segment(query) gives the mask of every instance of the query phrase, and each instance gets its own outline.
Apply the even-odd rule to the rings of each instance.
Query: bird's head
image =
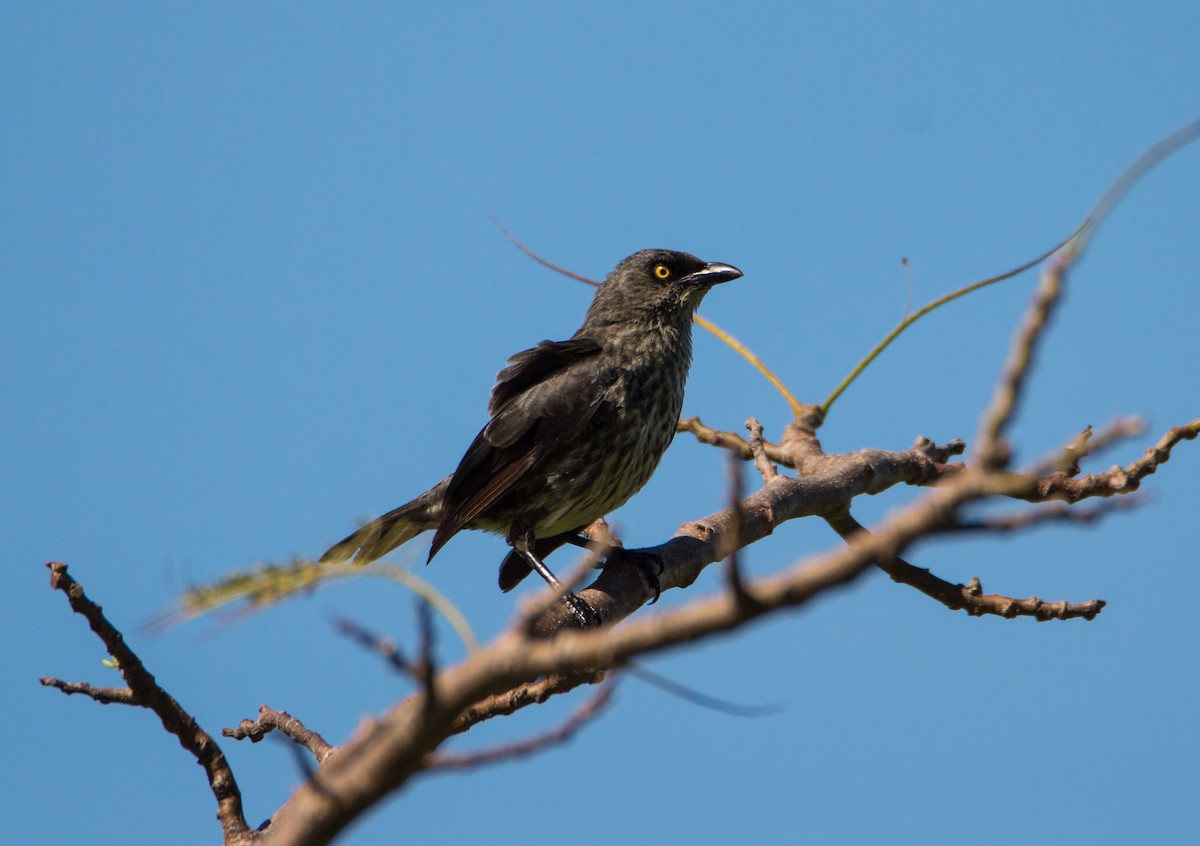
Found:
[[[647,318],[663,320],[689,319],[704,296],[714,285],[741,277],[741,271],[731,265],[705,262],[693,255],[684,252],[647,248],[622,260],[599,287],[585,322],[593,326]]]

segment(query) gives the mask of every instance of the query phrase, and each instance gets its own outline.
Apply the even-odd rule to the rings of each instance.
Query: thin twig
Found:
[[[910,326],[925,315],[958,298],[988,286],[1014,277],[1034,267],[1051,256],[1082,233],[1089,224],[1086,222],[1063,241],[1038,257],[1010,271],[963,287],[935,300],[904,319],[865,357],[837,387],[820,407],[823,413],[827,414],[832,405],[863,371],[902,333]]]
[[[754,456],[748,441],[737,433],[714,429],[702,423],[697,416],[679,420],[676,432],[692,434],[699,442],[728,450],[743,460],[752,460]],[[781,446],[764,440],[763,447],[765,453],[771,461],[792,468],[791,459]]]
[[[745,718],[770,716],[781,712],[785,709],[781,704],[745,705],[735,703],[705,694],[651,670],[636,662],[629,662],[624,670],[629,674],[678,698],[703,708],[732,716]]]
[[[1145,422],[1137,416],[1128,416],[1116,420],[1096,431],[1089,425],[1062,448],[1036,461],[1030,466],[1022,470],[1023,475],[1038,477],[1054,477],[1075,478],[1081,471],[1080,460],[1100,451],[1118,442],[1142,434],[1145,429]]]
[[[794,416],[799,417],[806,408],[787,387],[783,382],[765,363],[762,359],[734,336],[711,321],[694,312],[693,317],[694,322],[721,340],[737,352],[759,371],[778,392],[783,396]]]
[[[1036,295],[1019,329],[992,400],[985,412],[976,446],[979,464],[990,469],[999,469],[1007,463],[1008,451],[1003,441],[1004,434],[1013,417],[1039,341],[1060,298],[1063,284],[1070,270],[1083,254],[1091,237],[1124,194],[1152,168],[1183,147],[1200,138],[1200,119],[1189,123],[1152,145],[1120,173],[1093,206],[1081,227],[1045,269]]]
[[[305,727],[300,721],[284,711],[277,711],[264,705],[259,707],[259,715],[257,721],[243,720],[236,729],[225,728],[222,732],[223,736],[238,740],[248,739],[253,743],[259,742],[273,731],[278,731],[298,745],[311,752],[319,765],[336,749],[319,734]]]
[[[615,689],[614,683],[610,681],[602,686],[598,691],[562,724],[556,728],[543,734],[521,741],[502,745],[474,753],[456,754],[442,753],[429,757],[427,769],[434,771],[470,769],[483,765],[530,755],[541,751],[551,746],[563,743],[570,739],[608,704]]]
[[[522,684],[502,693],[488,697],[463,710],[449,729],[449,734],[462,733],[479,723],[501,716],[508,716],[528,706],[544,703],[554,696],[564,694],[584,684],[594,684],[603,680],[606,674],[604,670],[591,670],[577,673],[552,675],[534,682]]]
[[[1141,180],[1150,170],[1175,152],[1200,138],[1200,119],[1190,122],[1153,144],[1139,155],[1131,164],[1127,166],[1109,186],[1089,211],[1087,219],[1093,222],[1088,238],[1093,236],[1115,206],[1135,184]]]
[[[349,638],[362,647],[381,656],[389,668],[419,681],[423,680],[421,672],[414,662],[406,658],[398,646],[391,640],[373,633],[358,623],[347,618],[338,617],[334,621],[334,628],[341,634]]]
[[[980,430],[976,440],[976,453],[979,466],[987,470],[998,470],[1007,466],[1010,456],[1004,436],[1014,416],[1034,359],[1034,355],[1051,317],[1060,300],[1064,280],[1076,251],[1066,250],[1044,269],[1038,288],[1013,341],[1009,355],[997,383],[992,400],[982,416]]]
[[[1200,418],[1187,424],[1168,430],[1155,445],[1145,450],[1143,456],[1124,467],[1117,465],[1106,471],[1072,478],[1062,473],[1054,473],[1041,478],[1016,474],[1006,474],[1005,478],[1009,479],[1009,489],[1001,495],[1034,503],[1058,500],[1073,503],[1089,498],[1131,494],[1138,490],[1142,481],[1170,459],[1173,448],[1182,441],[1195,439],[1200,433]],[[948,465],[941,468],[946,479],[966,471],[965,465]],[[1093,446],[1099,437],[1093,436]]]
[[[246,836],[250,832],[243,813],[241,795],[232,772],[218,744],[157,682],[138,656],[125,642],[123,635],[105,617],[100,607],[87,597],[81,585],[68,574],[66,565],[60,562],[46,562],[51,574],[51,587],[65,593],[73,611],[86,619],[90,627],[116,661],[130,691],[130,697],[110,700],[147,708],[155,713],[166,730],[177,738],[181,744],[205,770],[210,788],[217,801],[219,819],[227,842],[232,842]]]
[[[1117,511],[1139,507],[1144,503],[1136,495],[1119,499],[1104,500],[1090,506],[1072,506],[1061,503],[1052,503],[1012,513],[962,521],[947,530],[951,533],[970,532],[980,532],[997,533],[1024,530],[1040,524],[1053,522],[1065,523],[1091,524]]]
[[[78,694],[86,696],[101,704],[120,704],[134,706],[140,705],[130,688],[96,687],[86,683],[78,683],[68,682],[52,677],[41,677],[40,682],[43,686],[52,687],[68,695]]]
[[[735,600],[740,605],[746,606],[754,603],[753,595],[747,590],[741,574],[740,561],[742,510],[741,512],[742,490],[741,463],[731,454],[728,461],[730,483],[729,501],[732,516],[728,533],[730,540],[728,557],[726,558],[725,575],[726,584]]]
[[[1091,620],[1102,610],[1106,603],[1102,600],[1092,600],[1082,603],[1072,603],[1064,601],[1046,602],[1034,596],[1023,600],[1001,595],[985,595],[979,590],[946,581],[938,577],[927,569],[915,567],[897,554],[878,556],[873,562],[895,581],[913,587],[941,603],[951,610],[963,610],[971,616],[993,615],[1008,618],[1023,616],[1033,617],[1040,621],[1081,618]],[[859,524],[848,512],[826,517],[827,522],[850,546],[860,542],[872,534]]]
[[[754,459],[755,466],[761,475],[764,483],[768,483],[779,476],[777,468],[772,464],[765,451],[763,436],[763,427],[756,418],[752,417],[746,421],[746,427],[750,433],[749,446]]]
[[[416,678],[422,683],[425,695],[425,704],[427,709],[432,709],[436,703],[437,696],[436,683],[437,668],[434,654],[435,638],[432,609],[428,602],[418,599],[417,610],[419,641],[419,657],[414,668]]]

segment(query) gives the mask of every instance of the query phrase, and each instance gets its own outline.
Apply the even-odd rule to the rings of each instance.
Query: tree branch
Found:
[[[241,842],[250,836],[250,831],[243,814],[241,796],[232,772],[218,745],[175,700],[159,686],[153,675],[146,670],[138,656],[127,646],[121,633],[104,616],[101,608],[86,596],[81,585],[68,574],[66,565],[59,562],[46,562],[51,574],[51,587],[65,593],[73,611],[86,619],[90,627],[116,661],[129,688],[128,692],[107,690],[114,696],[106,701],[143,707],[154,712],[168,732],[176,736],[181,746],[190,753],[205,770],[209,785],[217,801],[218,813],[226,844]],[[43,681],[68,693],[86,693],[101,702],[102,689],[98,690],[87,685],[70,685],[53,680]]]
[[[86,683],[73,683],[47,676],[40,679],[41,685],[55,688],[68,695],[81,694],[91,698],[101,704],[113,704],[138,705],[132,690],[128,688],[98,688]]]
[[[997,594],[984,595],[977,579],[969,586],[951,583],[940,578],[927,569],[914,566],[897,555],[875,561],[876,565],[897,582],[913,587],[952,610],[963,610],[971,616],[995,615],[1007,618],[1030,615],[1040,621],[1082,618],[1091,621],[1107,604],[1099,598],[1076,604],[1064,601],[1046,602],[1035,597],[1022,600]],[[861,537],[870,534],[848,512],[825,518],[830,525],[849,545],[858,542]]]
[[[535,754],[551,746],[561,744],[569,740],[586,724],[608,705],[616,685],[610,682],[603,686],[562,724],[549,732],[521,741],[496,747],[478,752],[462,754],[439,754],[431,756],[427,763],[427,769],[434,771],[470,769],[482,765]]]
[[[300,746],[312,753],[318,764],[323,763],[335,749],[320,734],[305,727],[300,721],[284,711],[276,711],[263,704],[259,709],[259,716],[256,721],[242,720],[236,729],[225,728],[222,732],[223,736],[238,740],[248,739],[253,743],[261,742],[271,731],[278,731]]]

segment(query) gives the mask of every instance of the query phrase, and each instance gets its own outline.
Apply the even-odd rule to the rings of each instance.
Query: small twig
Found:
[[[729,498],[731,513],[731,518],[728,533],[730,540],[730,548],[726,559],[725,574],[726,584],[735,600],[741,608],[754,603],[754,599],[747,589],[741,575],[739,552],[741,546],[742,502],[742,488],[741,465],[735,456],[731,455],[728,461],[730,484]],[[761,450],[761,427],[759,427],[760,443]]]
[[[965,442],[960,439],[955,439],[944,445],[939,445],[924,436],[918,436],[914,443],[913,449],[936,463],[943,464],[949,462],[951,458],[962,454],[965,450]]]
[[[1077,252],[1068,248],[1061,253],[1044,269],[1038,287],[1012,343],[1008,358],[996,385],[992,400],[982,415],[980,431],[976,440],[978,465],[985,470],[999,470],[1008,465],[1010,454],[1004,436],[1014,416],[1039,343],[1060,300],[1064,280]]]
[[[259,715],[257,721],[243,720],[236,729],[226,728],[222,731],[223,736],[238,740],[248,739],[253,743],[259,742],[272,731],[278,731],[298,745],[307,749],[320,765],[336,749],[319,734],[305,727],[300,721],[284,711],[276,711],[264,705],[259,707]]]
[[[1132,415],[1119,418],[1107,424],[1097,431],[1093,431],[1087,443],[1087,449],[1082,457],[1090,456],[1104,450],[1117,443],[1130,438],[1142,435],[1147,428],[1146,421],[1138,415]]]
[[[611,681],[602,686],[595,694],[558,727],[543,734],[521,741],[502,745],[478,752],[461,754],[434,754],[427,759],[427,768],[431,771],[468,769],[504,760],[527,756],[567,741],[608,704],[615,689],[615,684]]]
[[[1021,471],[1024,475],[1034,477],[1059,477],[1071,480],[1081,472],[1080,461],[1084,458],[1101,451],[1117,442],[1142,434],[1145,428],[1145,422],[1138,416],[1128,416],[1111,422],[1098,431],[1094,431],[1092,426],[1088,426],[1061,449],[1036,461],[1030,466]]]
[[[962,609],[972,616],[994,615],[1010,619],[1018,617],[1033,617],[1039,622],[1074,619],[1093,620],[1107,604],[1104,600],[1095,599],[1080,603],[1072,603],[1065,601],[1047,602],[1035,596],[1021,599],[995,594],[983,594],[979,580],[974,579],[971,588],[955,587],[965,595]]]
[[[490,216],[491,221],[509,241],[515,245],[520,251],[540,264],[571,279],[596,287],[603,283],[568,270],[545,259],[527,247],[506,229],[495,216]]]
[[[978,589],[950,583],[936,576],[927,569],[915,567],[895,554],[876,557],[874,563],[895,581],[913,587],[941,603],[951,610],[963,610],[971,616],[993,615],[1007,618],[1030,616],[1040,621],[1055,619],[1064,620],[1076,618],[1093,619],[1107,604],[1102,600],[1091,600],[1083,603],[1047,602],[1034,597],[1022,600],[1000,595],[985,595]],[[827,522],[852,547],[858,540],[871,534],[846,511],[842,514],[826,517]]]
[[[1089,236],[1093,236],[1110,212],[1128,191],[1151,169],[1177,151],[1200,138],[1200,120],[1194,120],[1156,142],[1144,151],[1118,175],[1088,213],[1087,219],[1093,221]]]
[[[1090,524],[1121,510],[1137,507],[1143,504],[1140,498],[1132,497],[1114,500],[1105,500],[1088,507],[1055,503],[1041,506],[1015,513],[962,521],[945,530],[950,533],[986,531],[991,532],[1011,532],[1025,529],[1048,522],[1068,522],[1082,524]]]
[[[768,483],[780,474],[767,456],[765,451],[763,437],[763,427],[756,418],[752,417],[746,421],[746,427],[750,432],[749,446],[754,459],[755,466],[762,476],[764,483]]]
[[[488,697],[464,710],[454,721],[447,734],[458,734],[468,730],[477,724],[499,716],[508,716],[528,706],[546,702],[553,696],[563,694],[585,684],[596,684],[607,675],[602,669],[584,672],[562,675],[558,674],[518,686],[508,691]]]
[[[417,666],[403,655],[399,647],[390,639],[379,636],[352,620],[339,617],[332,621],[337,632],[347,637],[360,646],[381,656],[390,668],[420,681],[422,677]]]
[[[111,688],[107,687],[99,688],[86,683],[74,683],[47,676],[40,679],[41,685],[55,688],[68,695],[77,694],[82,694],[102,704],[121,704],[135,706],[140,705],[130,688]]]
[[[1172,449],[1182,441],[1195,439],[1200,433],[1200,419],[1196,419],[1187,424],[1173,428],[1163,435],[1156,445],[1146,450],[1142,457],[1125,468],[1125,473],[1132,481],[1139,481],[1149,475],[1153,474],[1160,465],[1166,463],[1170,458]]]
[[[855,380],[895,339],[920,318],[958,298],[993,284],[1010,279],[1030,269],[1048,258],[1068,244],[1085,230],[1090,223],[1086,222],[1058,245],[1034,259],[1005,273],[963,287],[931,302],[903,320],[859,363],[825,401],[820,407],[822,412],[827,414],[832,405],[838,398]]]
[[[777,375],[758,356],[739,340],[723,329],[696,312],[693,316],[694,322],[711,333],[733,349],[744,358],[764,376],[773,387],[783,396],[794,416],[798,417],[803,414],[806,406],[798,400]]]
[[[116,661],[129,688],[129,695],[110,700],[147,708],[155,713],[166,730],[177,738],[181,744],[205,769],[209,785],[218,804],[218,816],[227,843],[247,836],[249,830],[242,808],[241,796],[232,772],[216,741],[162,688],[125,641],[123,635],[105,617],[100,607],[87,597],[81,585],[68,574],[66,565],[60,562],[46,562],[51,574],[51,587],[65,593],[73,611],[86,619],[90,627]],[[84,692],[81,685],[63,692]]]
[[[1106,471],[1072,478],[1063,473],[1055,473],[1043,478],[1012,476],[1016,479],[1025,478],[1026,485],[1014,485],[1014,491],[1005,495],[1031,502],[1060,500],[1072,503],[1088,498],[1130,494],[1137,490],[1145,477],[1154,473],[1158,467],[1170,459],[1173,448],[1182,441],[1195,439],[1200,433],[1200,418],[1187,424],[1168,430],[1155,445],[1145,450],[1143,456],[1124,467],[1117,465]],[[1092,437],[1092,450],[1101,439],[1101,434]],[[1114,425],[1113,432],[1120,428]]]
[[[434,655],[435,637],[432,609],[428,603],[422,600],[417,601],[417,613],[419,628],[419,658],[415,666],[415,676],[422,684],[425,695],[425,706],[427,711],[432,710],[436,703],[436,664]]]
[[[765,717],[782,712],[785,708],[780,704],[756,705],[742,705],[705,694],[648,669],[637,662],[630,662],[626,666],[626,670],[629,674],[674,696],[703,708],[736,717]]]
[[[1013,343],[1010,354],[992,400],[982,418],[982,426],[977,442],[979,463],[986,468],[999,469],[1007,463],[1008,451],[1003,442],[1003,435],[1012,419],[1038,343],[1059,300],[1065,278],[1086,249],[1088,242],[1123,195],[1151,169],[1175,152],[1200,138],[1200,119],[1189,123],[1152,145],[1120,173],[1090,210],[1083,224],[1044,270],[1038,290]]]
[[[1093,435],[1093,427],[1089,424],[1085,429],[1063,448],[1058,461],[1058,471],[1069,477],[1073,477],[1081,473],[1080,460],[1088,455],[1090,451],[1089,443]]]
[[[729,450],[743,460],[753,460],[753,455],[749,442],[736,433],[714,429],[703,424],[697,416],[679,420],[676,432],[691,434],[702,443]],[[771,461],[792,468],[791,460],[782,446],[763,440],[763,450]]]

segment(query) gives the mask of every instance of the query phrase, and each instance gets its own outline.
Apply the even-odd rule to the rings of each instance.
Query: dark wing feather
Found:
[[[513,356],[499,376],[488,409],[493,416],[464,455],[444,494],[442,521],[433,538],[430,559],[455,534],[501,499],[555,447],[572,440],[587,424],[598,408],[600,395],[589,387],[596,383],[591,378],[567,378],[572,371],[591,365],[602,347],[596,342],[584,338],[561,342],[544,341],[532,349]]]
[[[497,376],[497,382],[493,389],[488,408],[488,414],[494,416],[513,399],[576,361],[589,357],[599,352],[602,347],[595,341],[584,337],[561,342],[543,341],[533,348],[514,355],[508,360],[508,364]]]

